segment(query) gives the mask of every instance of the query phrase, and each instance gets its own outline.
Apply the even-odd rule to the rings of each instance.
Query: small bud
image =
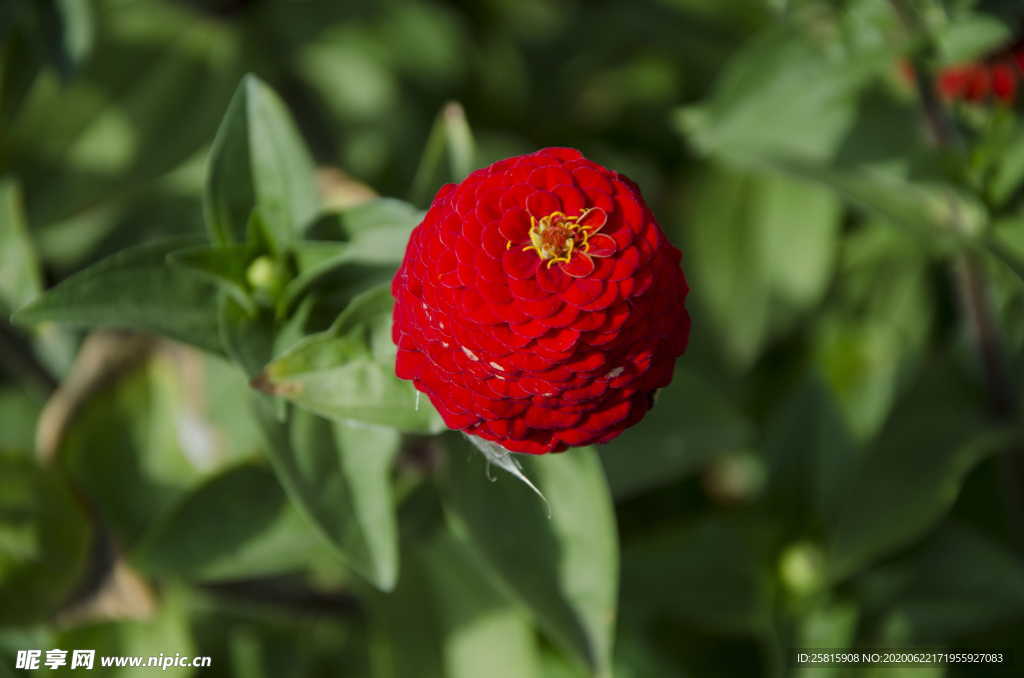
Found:
[[[809,542],[798,542],[787,547],[780,557],[778,567],[780,579],[785,587],[791,592],[800,596],[808,595],[821,590],[825,583],[825,558],[820,548]]]
[[[704,475],[704,487],[709,496],[723,504],[741,503],[755,498],[762,490],[765,480],[765,470],[762,461],[755,455],[745,452],[740,452],[725,456],[711,464]]]
[[[263,291],[273,291],[278,287],[280,280],[278,265],[270,257],[264,256],[260,256],[253,261],[249,266],[246,272],[246,280],[253,289]]]

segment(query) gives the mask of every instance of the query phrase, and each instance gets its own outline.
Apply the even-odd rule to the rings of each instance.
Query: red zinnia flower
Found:
[[[622,175],[595,164],[573,149],[551,148],[507,159],[470,174],[461,184],[442,186],[420,225],[413,231],[401,266],[391,285],[395,299],[393,337],[398,349],[396,372],[429,396],[448,426],[496,442],[512,451],[539,454],[610,440],[641,419],[652,404],[654,392],[671,381],[675,361],[686,348],[690,322],[684,304],[688,289],[680,264],[681,253],[667,241],[635,184]]]

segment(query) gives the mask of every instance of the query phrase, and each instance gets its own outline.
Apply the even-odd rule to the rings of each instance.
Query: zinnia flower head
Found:
[[[469,175],[462,183],[443,185],[411,237],[402,263],[391,285],[395,299],[393,337],[398,348],[396,373],[428,396],[449,427],[496,442],[511,451],[539,454],[610,440],[640,420],[652,405],[655,391],[671,382],[675,361],[685,350],[691,325],[684,303],[688,288],[680,264],[681,252],[668,242],[633,181],[588,160],[574,149],[546,148],[532,154],[505,159]]]

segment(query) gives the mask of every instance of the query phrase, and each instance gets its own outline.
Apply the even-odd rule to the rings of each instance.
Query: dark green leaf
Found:
[[[215,287],[185,270],[170,265],[166,259],[169,254],[196,242],[189,239],[172,239],[126,249],[63,281],[14,314],[14,321],[21,324],[32,324],[50,321],[85,327],[113,327],[151,331],[218,353],[222,351],[218,335]]]
[[[609,483],[617,500],[629,497],[651,488],[668,484],[688,473],[694,472],[718,455],[739,450],[748,444],[752,436],[751,426],[733,404],[709,381],[696,374],[684,365],[677,370],[672,383],[657,393],[655,406],[642,422],[610,443],[601,446],[600,453]]]
[[[664,615],[683,620],[698,626],[728,632],[748,632],[757,629],[768,621],[768,593],[756,557],[740,521],[709,518],[690,525],[685,524],[660,530],[630,545],[624,555],[623,582],[624,615],[648,619]]]
[[[257,380],[257,386],[331,419],[392,427],[405,432],[435,433],[444,429],[443,422],[426,399],[420,400],[410,382],[399,380],[394,373],[395,348],[391,338],[391,311],[394,301],[385,285],[362,294],[353,301],[329,330],[306,339],[270,364]]]
[[[253,378],[261,372],[274,355],[275,343],[275,326],[272,312],[265,308],[260,308],[252,315],[231,296],[220,296],[220,330],[222,343],[229,357],[240,366],[248,377]]]
[[[205,580],[254,578],[304,568],[325,545],[299,514],[293,510],[270,469],[256,464],[249,463],[233,467],[211,478],[185,496],[147,536],[136,557],[146,571],[155,576],[175,576]]]
[[[947,525],[910,554],[867,574],[858,586],[871,612],[881,615],[879,633],[889,642],[940,642],[945,638],[985,629],[995,624],[1024,619],[1024,561],[1014,553],[965,526]]]
[[[503,474],[494,482],[487,481],[485,461],[460,434],[448,434],[448,448],[443,489],[446,504],[460,529],[511,591],[532,610],[537,621],[560,645],[574,653],[597,675],[608,675],[615,618],[618,566],[617,537],[611,498],[596,451],[589,448],[574,449],[564,454],[536,457],[518,455],[527,475],[545,495],[550,509],[529,489],[513,478]]]
[[[989,429],[969,392],[954,372],[939,363],[924,372],[921,380],[896,409],[875,444],[860,454],[854,463],[848,464],[842,477],[821,500],[830,568],[835,578],[842,578],[878,558],[918,539],[946,513],[955,500],[964,477],[980,460],[1010,444],[1017,436],[1016,432]]]
[[[0,470],[5,480],[0,496],[0,598],[5,602],[0,608],[0,625],[39,623],[49,619],[84,574],[88,561],[92,536],[92,530],[83,509],[59,472],[52,468],[40,468],[27,453],[0,450]]]
[[[269,445],[268,452],[276,474],[289,495],[338,551],[348,565],[380,589],[389,590],[396,584],[398,566],[397,532],[390,486],[390,466],[401,444],[401,436],[394,430],[342,422],[331,422],[305,411],[292,409],[286,422],[279,422],[272,411],[272,402],[258,395],[257,410]]]
[[[879,223],[870,222],[846,240],[838,294],[818,325],[815,340],[815,362],[836,397],[847,426],[857,439],[867,440],[878,431],[898,395],[915,372],[931,326],[934,303],[926,260],[917,240]]]
[[[213,145],[205,197],[205,213],[212,240],[220,246],[245,242],[250,215],[255,208],[260,210],[269,227],[272,248],[280,251],[314,218],[320,207],[313,171],[312,160],[283,103],[267,85],[253,75],[246,75],[230,104]]]
[[[89,498],[123,550],[131,551],[164,512],[174,506],[226,450],[211,440],[214,435],[197,409],[198,405],[182,401],[187,393],[180,365],[166,356],[148,359],[139,347],[111,339],[108,357],[119,353],[123,360],[136,351],[133,361],[121,366],[121,371],[107,376],[107,383],[99,388],[72,413],[58,440],[56,453],[77,487]],[[97,361],[104,358],[90,349],[82,352]]]

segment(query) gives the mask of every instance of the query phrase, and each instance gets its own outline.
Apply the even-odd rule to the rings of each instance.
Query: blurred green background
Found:
[[[0,675],[13,674],[17,649],[94,648],[102,655],[208,654],[213,667],[168,673],[249,678],[300,676],[911,676],[1020,675],[1024,668],[1024,457],[1019,404],[1024,345],[1024,122],[1015,104],[950,102],[930,96],[943,66],[983,60],[1013,42],[1024,13],[1019,3],[942,0],[329,1],[325,0],[0,0],[0,662]],[[637,181],[670,239],[683,249],[694,335],[673,381],[645,421],[602,449],[528,461],[525,467],[551,501],[551,512],[507,475],[488,482],[482,462],[451,434],[430,438],[422,421],[368,429],[290,409],[285,429],[251,409],[248,379],[303,335],[325,329],[342,309],[374,307],[359,291],[392,275],[405,236],[440,183],[498,159],[552,145],[571,146]],[[227,336],[210,287],[192,287],[166,317],[160,301],[145,318],[132,293],[178,294],[159,277],[133,291],[134,278],[71,279],[112,254],[169,237],[202,238],[211,144],[245,73],[267,82],[290,114],[311,155],[324,212],[308,232],[360,252],[323,275],[315,246],[295,256],[312,262],[309,301],[276,318],[258,350],[244,343],[264,330],[240,324]],[[1008,654],[1004,665],[907,668],[795,669],[791,648],[991,648]],[[64,312],[15,325],[7,316],[70,277]],[[86,330],[93,326],[143,328],[211,350],[207,353],[147,334]],[[248,101],[277,100],[249,79]],[[155,244],[149,257],[163,267],[165,250]]]

